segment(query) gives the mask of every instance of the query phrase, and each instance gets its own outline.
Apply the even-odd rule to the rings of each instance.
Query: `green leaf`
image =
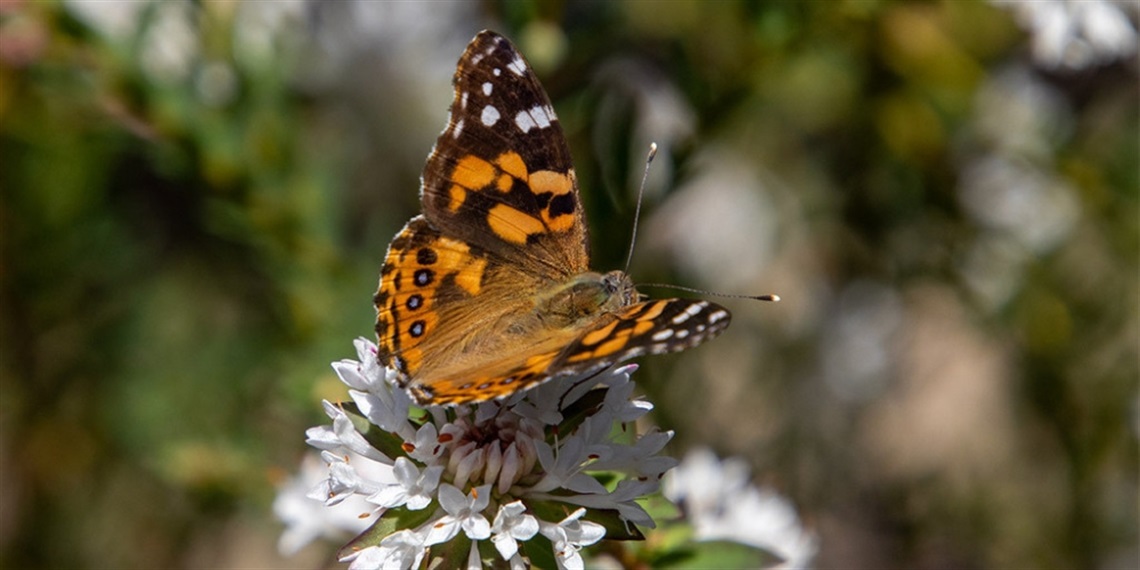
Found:
[[[629,540],[642,541],[646,539],[643,534],[634,524],[625,522],[616,510],[602,509],[588,509],[582,519],[602,525],[606,530],[605,539],[612,540]]]
[[[552,541],[540,534],[527,541],[520,544],[521,550],[530,561],[532,568],[557,568],[557,563],[554,554]]]
[[[362,533],[351,540],[336,553],[339,559],[353,552],[377,545],[386,537],[402,529],[414,529],[426,522],[438,509],[427,508],[415,511],[401,507],[386,510],[377,521]]]
[[[678,569],[740,568],[757,568],[769,566],[779,559],[769,555],[758,549],[732,542],[710,541],[711,542],[688,543],[685,547],[668,550],[661,552],[650,560],[650,567],[668,567]]]
[[[510,566],[509,561],[504,560],[495,547],[494,543],[488,540],[478,542],[478,546],[481,558],[485,566],[489,566],[492,570],[509,570]]]
[[[461,531],[457,536],[447,542],[430,547],[429,553],[425,560],[426,568],[466,568],[471,546],[471,540]]]

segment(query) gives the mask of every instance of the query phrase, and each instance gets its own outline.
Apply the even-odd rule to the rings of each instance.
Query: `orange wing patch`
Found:
[[[487,222],[491,229],[499,238],[517,245],[525,245],[530,236],[553,232],[563,232],[573,229],[577,219],[573,199],[575,184],[573,172],[561,173],[549,170],[530,172],[520,154],[509,150],[490,161],[474,155],[467,155],[459,159],[451,173],[449,181],[447,211],[457,214],[466,202],[469,192],[486,192],[495,191],[506,194],[521,186],[534,195],[545,195],[545,199],[537,200],[535,204],[543,204],[537,212],[528,212],[501,202],[487,211]],[[570,200],[559,200],[561,196]]]
[[[490,209],[487,216],[487,222],[492,231],[503,240],[520,245],[526,244],[529,236],[545,233],[547,228],[542,221],[506,204],[499,204]]]
[[[439,287],[446,278],[452,278],[456,286],[470,296],[479,295],[487,269],[487,259],[464,242],[440,236],[422,217],[416,217],[397,235],[387,254],[379,288],[374,300],[377,310],[377,330],[379,341],[379,357],[381,362],[409,375],[414,374],[421,366],[424,356],[420,346],[439,324],[439,314],[434,308]]]

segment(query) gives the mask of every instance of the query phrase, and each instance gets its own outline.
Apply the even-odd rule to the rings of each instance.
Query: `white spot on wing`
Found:
[[[522,132],[526,133],[532,128],[536,128],[537,124],[527,111],[520,111],[515,118],[515,124]]]
[[[494,106],[488,105],[482,110],[481,120],[484,125],[489,127],[494,125],[500,119],[500,113]]]
[[[653,341],[658,342],[666,340],[674,335],[674,329],[664,329],[657,332],[651,336]]]
[[[452,132],[452,136],[457,139],[460,135],[464,127],[464,119],[460,119],[455,125]]]
[[[704,310],[707,306],[707,301],[688,306],[685,311],[672,318],[672,323],[678,325],[686,321],[693,316],[695,316]]]
[[[501,75],[501,70],[498,68],[494,68],[492,71],[493,75],[497,77]]]
[[[514,60],[507,66],[509,70],[519,76],[523,76],[526,71],[526,65],[520,55],[516,54]]]
[[[489,96],[491,95],[493,88],[492,84],[489,82],[484,82],[482,85],[482,90],[485,96]]]
[[[460,105],[461,109],[466,109],[468,98],[469,93],[465,91],[461,94],[461,98]]]
[[[536,116],[536,120],[538,121],[540,127],[545,128],[549,126],[556,118],[555,114],[552,108],[548,106],[542,106],[532,110],[532,115]],[[537,113],[542,113],[540,118]]]
[[[718,310],[708,315],[708,320],[709,324],[714,324],[728,317],[727,311],[722,310]]]
[[[682,339],[686,338],[689,334],[689,331],[684,329],[676,331],[676,336],[678,339]]]
[[[545,106],[536,106],[528,110],[519,112],[515,118],[515,125],[526,134],[531,128],[545,128],[549,127],[556,117],[552,108]]]

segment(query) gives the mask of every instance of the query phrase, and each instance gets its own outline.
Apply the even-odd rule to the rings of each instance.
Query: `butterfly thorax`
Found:
[[[603,313],[616,313],[621,309],[632,304],[637,298],[637,293],[631,279],[623,271],[612,271],[605,274],[586,272],[578,275],[539,294],[536,298],[534,314],[544,328],[557,330],[583,327],[587,323],[593,323]]]

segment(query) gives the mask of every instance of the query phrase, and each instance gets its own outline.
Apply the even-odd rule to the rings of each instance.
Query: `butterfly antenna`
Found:
[[[638,284],[638,288],[652,287],[673,289],[698,294],[723,298],[729,298],[748,299],[761,301],[778,302],[781,300],[779,296],[774,294],[758,295],[728,294],[714,292],[670,284],[662,284],[652,283],[650,284]]]
[[[647,180],[650,165],[655,157],[657,150],[657,146],[655,142],[651,142],[650,147],[645,163],[642,180],[639,189],[636,205],[631,238],[629,250],[626,263],[623,271],[628,274],[631,263],[636,240],[637,232],[645,185]]]
[[[657,143],[652,142],[646,158],[642,179],[639,189],[636,205],[629,251],[627,257],[624,272],[628,274],[631,263],[636,241],[637,231],[644,192],[650,166],[657,152]],[[727,294],[713,292],[670,284],[639,284],[638,287],[656,287],[673,289],[710,296],[725,298],[734,298],[776,302],[780,301],[780,297],[774,294],[758,295]]]

